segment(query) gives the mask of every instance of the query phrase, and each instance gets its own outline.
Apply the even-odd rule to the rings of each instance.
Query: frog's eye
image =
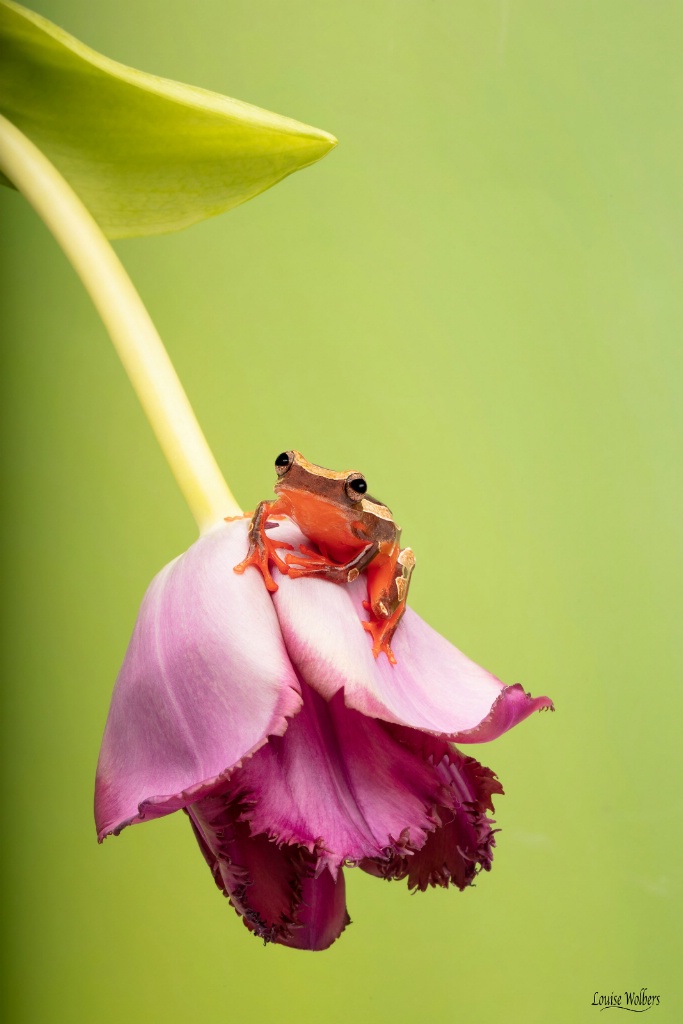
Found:
[[[288,452],[284,452],[277,456],[275,460],[275,468],[279,476],[283,476],[292,465],[294,460],[293,456],[293,452],[289,451]]]
[[[345,483],[347,496],[352,500],[358,500],[359,497],[367,492],[367,484],[365,479],[361,473],[353,473],[347,479]]]

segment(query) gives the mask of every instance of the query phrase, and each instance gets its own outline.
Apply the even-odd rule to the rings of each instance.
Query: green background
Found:
[[[20,1024],[266,1020],[301,1023],[398,1020],[568,1022],[596,1020],[593,994],[647,988],[662,999],[647,1020],[676,1021],[683,1011],[679,964],[682,506],[681,290],[681,7],[677,0],[389,0],[332,2],[36,0],[35,8],[105,54],[148,71],[217,90],[332,131],[341,143],[328,158],[226,216],[171,236],[116,244],[162,335],[230,485],[246,508],[270,494],[274,454],[293,446],[324,466],[364,470],[373,492],[392,507],[418,557],[410,604],[457,645],[505,680],[554,697],[558,712],[533,718],[492,745],[467,749],[497,770],[505,786],[494,870],[470,890],[410,895],[405,887],[348,871],[348,904],[354,924],[330,950],[316,955],[263,946],[249,934],[215,888],[182,814],[137,827],[97,847],[92,819],[92,780],[110,692],[144,591],[154,572],[193,542],[195,529],[88,298],[46,230],[18,194],[3,190],[4,415],[3,712],[5,1019]]]

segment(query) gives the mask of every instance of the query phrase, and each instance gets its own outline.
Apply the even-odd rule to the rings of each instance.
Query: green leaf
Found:
[[[225,96],[134,70],[95,52],[41,16],[7,0],[0,0],[0,111],[33,141],[62,173],[110,239],[174,231],[234,207],[324,156],[336,143],[333,135]]]

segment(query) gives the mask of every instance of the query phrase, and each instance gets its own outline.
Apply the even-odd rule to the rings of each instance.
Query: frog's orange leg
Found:
[[[282,573],[288,573],[288,566],[277,553],[277,549],[293,550],[292,545],[282,542],[273,541],[267,536],[266,531],[269,527],[268,519],[272,516],[278,514],[283,506],[279,498],[272,501],[264,501],[259,504],[252,517],[249,529],[249,548],[246,558],[234,568],[235,573],[242,574],[251,564],[259,569],[263,576],[265,584],[269,592],[274,592],[279,588],[272,577],[269,566],[269,562],[273,562]]]
[[[347,563],[339,564],[317,553],[311,552],[316,558],[302,558],[296,555],[287,555],[285,559],[287,564],[287,573],[292,578],[317,577],[343,584],[349,583],[356,579],[377,554],[379,549],[379,544],[375,542],[369,544]]]
[[[362,623],[364,629],[371,634],[373,642],[373,653],[376,659],[383,651],[391,664],[396,664],[396,659],[391,648],[390,643],[405,609],[410,578],[415,564],[415,556],[410,548],[404,548],[378,565],[374,573],[368,572],[368,588],[369,602],[364,602],[364,606],[371,614],[370,620]]]

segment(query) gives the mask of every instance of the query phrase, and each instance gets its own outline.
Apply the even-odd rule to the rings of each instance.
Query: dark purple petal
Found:
[[[301,949],[322,950],[332,944],[349,922],[345,904],[345,885],[342,871],[334,879],[326,868],[320,869],[317,857],[301,847],[290,845],[277,845],[265,835],[251,835],[249,825],[239,819],[241,809],[227,794],[207,796],[186,808],[200,846],[216,882],[250,930],[266,942],[275,942]]]
[[[383,653],[376,659],[371,652],[371,641],[360,622],[368,616],[361,605],[368,592],[364,575],[346,587],[315,579],[290,579],[275,572],[279,588],[273,598],[290,659],[303,679],[328,700],[343,687],[346,705],[370,716],[439,734],[461,742],[479,742],[495,738],[537,710],[553,707],[548,697],[531,698],[520,685],[505,686],[500,680],[470,660],[408,607],[391,643],[398,664],[392,667]],[[282,524],[279,537],[296,545],[303,539],[291,526]]]
[[[284,648],[273,604],[257,572],[236,576],[232,569],[246,551],[246,522],[236,522],[213,530],[158,574],[146,593],[114,691],[102,745],[96,783],[96,818],[99,838],[122,829],[125,825],[174,811],[213,788],[273,735],[281,735],[300,706],[299,684]]]
[[[495,842],[492,826],[494,822],[486,816],[486,809],[493,811],[492,796],[504,792],[493,772],[475,760],[452,748],[431,751],[429,755],[439,758],[434,769],[449,788],[450,801],[439,808],[440,825],[428,835],[423,846],[417,851],[399,852],[389,859],[366,859],[359,864],[368,873],[389,879],[407,879],[409,887],[423,891],[430,886],[448,887],[452,883],[462,890],[471,884],[480,870],[490,870]],[[403,739],[411,745],[415,743],[404,729]]]
[[[304,684],[302,688],[303,706],[283,737],[275,737],[236,772],[231,782],[231,791],[240,801],[253,833],[265,833],[279,842],[296,843],[315,853],[333,872],[346,861],[356,861],[369,856],[385,857],[396,848],[423,846],[427,833],[435,827],[434,808],[446,798],[452,781],[440,777],[433,766],[392,735],[390,726],[345,707],[341,693],[327,702]]]
[[[283,944],[297,949],[318,950],[326,949],[336,940],[347,925],[351,923],[346,907],[344,874],[342,869],[338,870],[335,879],[329,869],[325,868],[316,877],[306,876],[302,877],[301,901],[296,920],[296,926],[288,939],[283,940]]]

